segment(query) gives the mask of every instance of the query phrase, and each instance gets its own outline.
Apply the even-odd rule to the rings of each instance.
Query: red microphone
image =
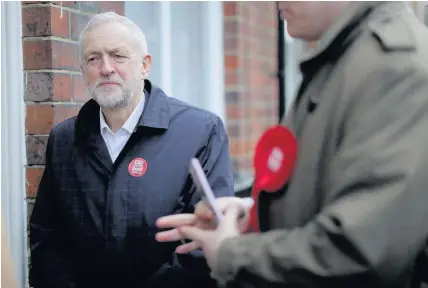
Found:
[[[275,193],[282,187],[290,177],[293,171],[297,156],[297,140],[293,133],[287,128],[280,125],[276,125],[266,131],[259,140],[257,144],[253,163],[255,171],[255,181],[252,189],[251,196],[254,202],[250,212],[249,226],[247,230],[255,232],[260,232],[258,217],[258,200],[260,192],[263,191],[270,193]]]

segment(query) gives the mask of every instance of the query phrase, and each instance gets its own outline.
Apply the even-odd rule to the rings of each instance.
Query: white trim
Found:
[[[207,68],[204,74],[205,92],[206,90],[204,107],[216,114],[226,123],[225,97],[224,51],[224,41],[223,18],[223,2],[219,1],[209,1],[207,2],[203,2],[203,18],[205,23],[203,25],[203,45],[204,49],[207,53],[208,57],[204,57],[205,64],[202,66]]]
[[[160,1],[158,8],[158,19],[160,20],[159,24],[160,44],[161,56],[159,60],[162,73],[160,86],[167,95],[172,95],[172,74],[171,43],[171,6],[169,1]]]
[[[1,88],[1,130],[2,137],[1,156],[2,163],[1,182],[2,221],[4,221],[6,230],[9,234],[11,253],[15,265],[20,287],[27,286],[28,273],[27,244],[27,204],[25,200],[25,167],[26,163],[25,140],[25,115],[24,92],[22,39],[22,26],[21,3],[17,1],[1,2],[1,13],[2,17],[1,28],[2,32],[1,39],[1,52],[2,56],[1,69],[1,80],[3,84]]]
[[[285,44],[285,59],[286,64],[285,69],[285,79],[284,83],[285,87],[285,93],[286,109],[285,114],[287,114],[291,106],[292,106],[302,78],[299,66],[301,57],[304,47],[304,42],[295,38],[293,41],[287,41],[287,31],[285,26],[284,37],[286,39]]]

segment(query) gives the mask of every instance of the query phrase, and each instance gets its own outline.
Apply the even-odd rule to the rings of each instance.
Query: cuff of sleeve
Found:
[[[225,240],[221,245],[218,254],[217,262],[217,266],[215,270],[215,277],[221,286],[225,286],[228,282],[233,280],[236,281],[236,275],[240,269],[250,261],[251,261],[251,252],[255,247],[250,244],[257,240],[257,234],[247,234]]]

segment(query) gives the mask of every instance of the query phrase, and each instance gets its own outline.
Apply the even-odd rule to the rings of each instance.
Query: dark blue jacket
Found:
[[[190,159],[195,156],[200,160],[216,196],[233,196],[233,175],[227,137],[222,121],[215,115],[166,96],[163,91],[146,81],[146,106],[134,132],[115,162],[113,164],[100,132],[99,105],[91,99],[81,109],[78,115],[55,126],[49,137],[46,153],[46,167],[40,185],[30,222],[31,261],[30,280],[34,288],[91,287],[151,287],[215,287],[215,283],[209,276],[209,270],[201,253],[177,255],[173,251],[179,243],[158,243],[155,239],[155,233],[159,231],[155,224],[156,218],[175,213],[192,212],[196,203],[200,200],[200,193],[196,191],[188,172]],[[129,171],[131,160],[142,157],[146,162],[145,173],[142,177],[133,177]]]

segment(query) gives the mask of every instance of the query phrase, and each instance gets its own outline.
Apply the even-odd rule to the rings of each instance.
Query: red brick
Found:
[[[58,69],[66,69],[79,70],[78,51],[78,46],[74,44],[65,42],[52,41],[52,48],[53,68]]]
[[[70,43],[58,41],[44,40],[29,40],[23,42],[24,64],[24,69],[62,69],[79,70],[79,65],[77,55],[77,45]]]
[[[227,54],[234,54],[238,52],[238,40],[236,36],[235,37],[236,33],[234,34],[227,34],[227,32],[225,32],[224,43],[224,52]]]
[[[90,99],[89,98],[89,94],[84,81],[81,75],[73,75],[72,80],[72,90],[73,100],[76,102],[85,102]]]
[[[24,69],[35,69],[52,68],[52,52],[51,41],[35,40],[37,41],[23,41],[23,48],[24,60],[23,58],[24,65]]]
[[[22,9],[23,35],[25,37],[30,36],[34,37],[41,36],[56,36],[61,37],[68,38],[69,34],[69,15],[68,11],[63,10],[61,15],[61,9],[54,7],[44,7],[30,6]]]
[[[26,170],[26,196],[32,198],[36,196],[38,187],[42,177],[44,170],[44,168],[38,167],[27,167]]]
[[[250,83],[254,86],[256,87],[265,86],[268,80],[264,75],[257,71],[251,71],[249,75],[250,75]]]
[[[28,101],[39,102],[56,100],[59,101],[70,101],[71,97],[71,91],[70,76],[69,74],[42,72],[26,72],[26,83],[25,100]]]
[[[238,31],[238,24],[236,20],[229,20],[231,21],[226,20],[224,24],[224,34],[225,36],[230,35],[235,35]]]
[[[65,74],[55,73],[53,77],[53,99],[56,101],[70,101],[71,99],[71,75],[69,74]]]
[[[51,27],[52,34],[53,36],[57,36],[65,38],[69,38],[69,12],[63,9],[55,7],[51,7],[51,21],[52,29]]]
[[[26,132],[29,134],[48,134],[53,126],[53,109],[52,105],[46,104],[34,104],[30,105],[27,105],[26,122]]]
[[[30,165],[44,165],[46,161],[45,160],[45,154],[48,137],[47,135],[29,135],[26,137],[27,157],[27,164]]]
[[[238,57],[234,55],[229,55],[225,56],[225,64],[226,70],[236,70],[238,66]]]
[[[236,86],[238,84],[237,77],[237,73],[233,71],[234,72],[226,72],[226,85],[227,87],[232,86]]]
[[[233,120],[240,119],[245,116],[245,112],[242,106],[243,105],[234,105],[228,104],[226,110],[227,110],[226,113],[228,119]]]
[[[22,28],[23,37],[30,36],[36,36],[51,35],[50,28],[51,28],[50,21],[50,7],[27,7],[22,9]]]
[[[59,123],[67,119],[77,115],[80,109],[81,105],[57,104],[53,105],[47,104],[34,104],[30,105],[27,105],[27,109],[26,126],[28,134],[48,134],[51,130],[55,124]]]
[[[224,2],[223,4],[224,12],[224,16],[235,16],[237,12],[237,3],[235,1],[231,1],[229,2]]]
[[[232,156],[237,157],[244,156],[251,152],[254,148],[257,142],[249,140],[251,141],[249,141],[245,139],[240,139],[236,141],[233,140],[235,139],[230,139],[230,152]]]
[[[239,121],[233,121],[232,123],[228,124],[227,131],[227,133],[230,139],[239,139],[242,135],[243,137],[242,130],[242,125],[240,125]],[[230,120],[232,120],[231,118]]]
[[[230,92],[226,92],[225,98],[228,105],[231,104],[236,104],[240,102],[240,98],[238,92],[236,91],[228,91]]]
[[[56,124],[62,122],[67,119],[68,119],[77,115],[80,109],[80,106],[70,105],[56,105],[54,109],[54,123]]]
[[[24,99],[27,101],[39,102],[44,101],[49,101],[53,99],[52,86],[52,73],[34,73],[26,72],[25,82],[25,86],[26,90],[25,89]]]

